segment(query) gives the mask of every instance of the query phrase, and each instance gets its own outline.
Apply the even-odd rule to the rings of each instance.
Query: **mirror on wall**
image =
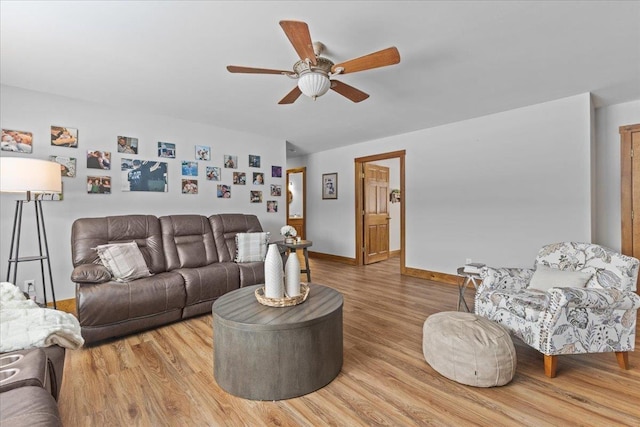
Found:
[[[287,185],[287,224],[293,226],[296,230],[298,234],[302,239],[306,239],[306,193],[306,168],[287,169],[286,179]]]

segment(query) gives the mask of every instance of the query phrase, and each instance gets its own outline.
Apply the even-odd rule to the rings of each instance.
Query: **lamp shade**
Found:
[[[17,157],[0,157],[0,192],[61,192],[62,188],[60,164],[50,161]]]
[[[301,75],[298,80],[298,86],[303,94],[314,99],[325,94],[330,89],[330,81],[326,74],[316,72],[308,72]]]

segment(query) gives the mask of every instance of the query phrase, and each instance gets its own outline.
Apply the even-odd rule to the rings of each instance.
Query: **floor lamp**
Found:
[[[49,252],[41,200],[32,200],[32,193],[51,192],[56,192],[60,193],[62,189],[60,164],[49,161],[16,157],[0,157],[0,192],[7,193],[26,193],[26,200],[17,200],[14,217],[10,252],[8,262],[6,281],[10,281],[12,271],[12,283],[16,285],[18,265],[22,262],[39,261],[42,278],[44,298],[44,305],[47,305],[47,296],[45,274],[45,260],[48,270],[49,283],[53,301],[53,307],[57,309]],[[34,256],[20,257],[20,251],[23,204],[33,201],[35,206],[36,225],[39,254]]]

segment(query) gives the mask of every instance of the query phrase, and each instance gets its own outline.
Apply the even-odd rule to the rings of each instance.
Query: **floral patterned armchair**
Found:
[[[540,265],[566,271],[581,271],[591,274],[584,288],[566,287],[559,281],[546,291],[529,288],[535,269],[484,267],[481,273],[482,280],[475,297],[475,313],[499,323],[507,328],[515,335],[544,355],[545,374],[552,378],[556,375],[557,356],[563,354],[615,352],[620,368],[628,369],[628,351],[634,351],[637,311],[640,306],[640,297],[635,293],[640,261],[598,245],[585,243],[565,242],[544,246],[539,252],[535,261],[535,267]]]

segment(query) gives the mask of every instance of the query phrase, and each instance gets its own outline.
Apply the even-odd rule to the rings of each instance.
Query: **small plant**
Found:
[[[280,231],[281,235],[285,236],[286,237],[295,237],[297,234],[297,232],[295,228],[289,225],[286,225],[282,227]]]

